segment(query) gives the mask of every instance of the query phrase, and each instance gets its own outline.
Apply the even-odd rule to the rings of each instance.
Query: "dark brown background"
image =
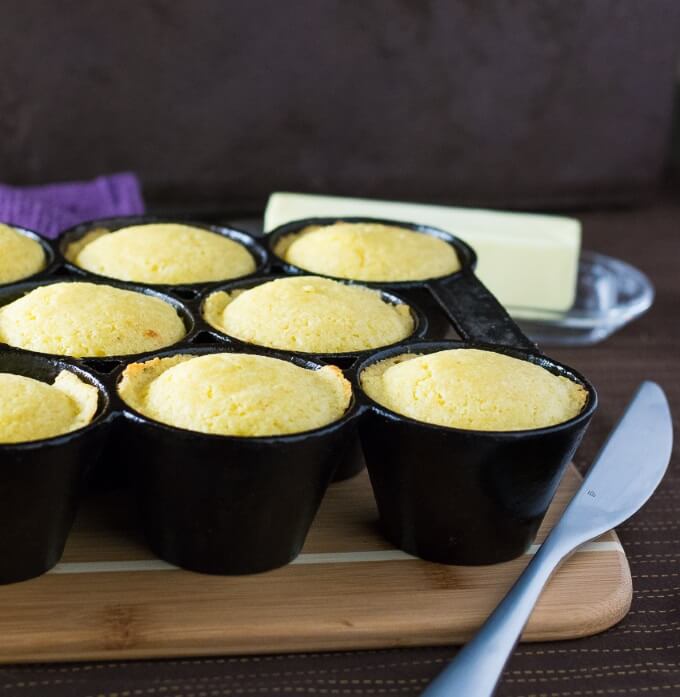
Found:
[[[141,174],[151,204],[253,208],[275,189],[520,206],[632,201],[648,195],[662,166],[668,142],[675,57],[680,49],[680,4],[674,0],[465,0],[361,0],[248,0],[116,0],[2,0],[0,7],[0,181],[16,184],[87,178],[109,171],[133,169]]]

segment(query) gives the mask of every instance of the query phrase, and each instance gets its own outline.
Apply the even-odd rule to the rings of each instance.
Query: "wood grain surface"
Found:
[[[531,556],[489,567],[456,567],[419,561],[391,547],[379,534],[376,523],[377,514],[366,472],[330,488],[300,558],[285,568],[255,576],[227,577],[208,576],[180,570],[153,558],[136,531],[128,502],[119,495],[91,500],[78,519],[61,563],[51,572],[38,579],[0,588],[0,662],[14,662],[230,654],[445,644],[461,642],[470,636],[504,594]],[[525,633],[524,640],[561,639],[593,634],[614,624],[624,616],[631,602],[631,580],[627,561],[615,535],[610,533],[571,557],[548,585]],[[539,541],[554,523],[580,481],[577,472],[570,468],[543,524]]]

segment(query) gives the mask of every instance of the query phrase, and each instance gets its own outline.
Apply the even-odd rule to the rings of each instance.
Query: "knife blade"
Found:
[[[629,405],[597,455],[582,485],[576,493],[562,516],[525,570],[476,635],[423,693],[423,697],[490,697],[544,587],[557,567],[582,544],[618,526],[640,509],[653,493],[664,476],[672,453],[673,433],[671,414],[665,394],[657,384],[647,381],[641,384]]]

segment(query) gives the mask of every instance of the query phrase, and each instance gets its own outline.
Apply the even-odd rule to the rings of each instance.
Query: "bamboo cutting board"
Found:
[[[113,497],[92,500],[79,517],[60,565],[41,578],[0,588],[0,662],[77,660],[348,649],[460,643],[467,640],[497,603],[529,559],[531,553],[516,561],[488,567],[452,567],[416,560],[390,546],[377,532],[375,506],[367,474],[330,487],[301,556],[291,565],[273,572],[245,577],[213,577],[179,570],[153,558],[137,535],[124,499]],[[633,591],[626,557],[614,533],[609,533],[572,556],[551,581],[532,616],[523,640],[565,639],[588,635],[608,628],[626,615]],[[576,469],[570,468],[545,520],[539,541],[553,524],[580,482]]]

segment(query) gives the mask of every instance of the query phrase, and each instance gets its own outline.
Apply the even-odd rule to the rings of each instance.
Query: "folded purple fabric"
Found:
[[[132,173],[119,173],[97,177],[93,180],[84,182],[70,182],[28,187],[17,187],[0,184],[0,222],[13,223],[39,232],[48,237],[56,237],[60,231],[84,221],[102,217],[141,214],[145,211],[139,179]]]

